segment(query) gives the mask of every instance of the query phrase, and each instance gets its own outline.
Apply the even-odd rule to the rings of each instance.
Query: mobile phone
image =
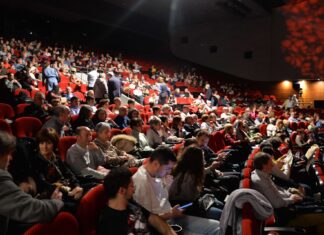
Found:
[[[193,205],[192,201],[191,203],[189,203],[179,207],[180,209],[184,209]]]

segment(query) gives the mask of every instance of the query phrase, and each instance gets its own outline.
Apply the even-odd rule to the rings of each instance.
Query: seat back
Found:
[[[16,107],[16,115],[18,116],[24,113],[26,107],[31,105],[27,103],[21,103],[23,104],[18,104]]]
[[[60,137],[58,145],[59,154],[63,162],[66,158],[66,155],[67,151],[72,145],[76,143],[76,137],[74,136],[63,136],[65,137]]]
[[[15,117],[15,113],[12,107],[8,104],[4,103],[0,103],[0,119],[13,119]]]
[[[41,128],[42,127],[42,123],[39,119],[32,117],[20,117],[22,118],[17,118],[14,123],[13,122],[14,128],[15,136],[19,138],[28,137],[35,137],[37,133]]]
[[[296,140],[297,132],[295,131],[293,131],[290,136],[290,140],[293,145],[296,145]]]
[[[1,119],[0,120],[0,130],[3,131],[8,132],[6,133],[12,134],[12,130],[10,126],[5,120]]]
[[[104,191],[104,189],[103,185],[98,185],[90,190],[82,199],[80,202],[76,215],[79,222],[81,234],[84,235],[95,235],[96,233],[96,229],[100,214],[104,206],[107,201],[107,197]]]
[[[262,136],[265,137],[267,136],[267,124],[261,124],[259,127],[259,131]]]
[[[71,214],[66,212],[60,212],[51,222],[47,223],[37,224],[28,229],[24,234],[25,235],[59,235],[59,234],[64,235],[79,235],[79,227],[78,222],[75,217]]]
[[[243,205],[242,212],[242,235],[261,235],[262,233],[263,226],[263,221],[257,220],[253,211],[253,210],[252,206],[248,203],[246,203]]]

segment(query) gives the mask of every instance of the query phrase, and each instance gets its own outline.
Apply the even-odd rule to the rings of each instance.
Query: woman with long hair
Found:
[[[87,105],[83,105],[80,110],[79,113],[78,118],[72,123],[72,127],[74,131],[75,131],[77,127],[81,126],[85,126],[92,130],[94,130],[95,127],[93,123],[92,118],[93,115],[91,106]]]
[[[212,206],[204,213],[199,207],[198,200],[200,196],[203,191],[205,176],[204,159],[203,152],[200,148],[193,146],[189,146],[182,152],[174,169],[173,172],[174,179],[169,189],[169,198],[171,203],[175,205],[178,204],[182,205],[190,202],[194,202],[193,207],[186,209],[186,213],[198,216],[219,220],[221,215],[222,210]]]

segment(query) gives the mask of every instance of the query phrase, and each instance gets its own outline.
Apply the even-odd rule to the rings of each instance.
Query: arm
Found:
[[[46,222],[51,220],[59,211],[63,206],[63,202],[59,200],[40,200],[32,198],[31,196],[23,192],[16,186],[12,180],[1,181],[0,186],[1,190],[0,191],[1,204],[0,209],[0,214],[5,216],[13,220],[26,223],[31,223]]]
[[[157,230],[160,234],[165,235],[174,235],[176,234],[172,229],[169,224],[168,224],[161,218],[158,215],[152,214],[151,213],[148,219],[149,224]]]

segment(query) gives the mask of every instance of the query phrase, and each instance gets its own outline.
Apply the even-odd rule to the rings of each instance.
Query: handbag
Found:
[[[199,207],[206,212],[207,211],[214,205],[215,201],[215,196],[212,194],[206,194],[204,195],[200,198],[198,200]]]

